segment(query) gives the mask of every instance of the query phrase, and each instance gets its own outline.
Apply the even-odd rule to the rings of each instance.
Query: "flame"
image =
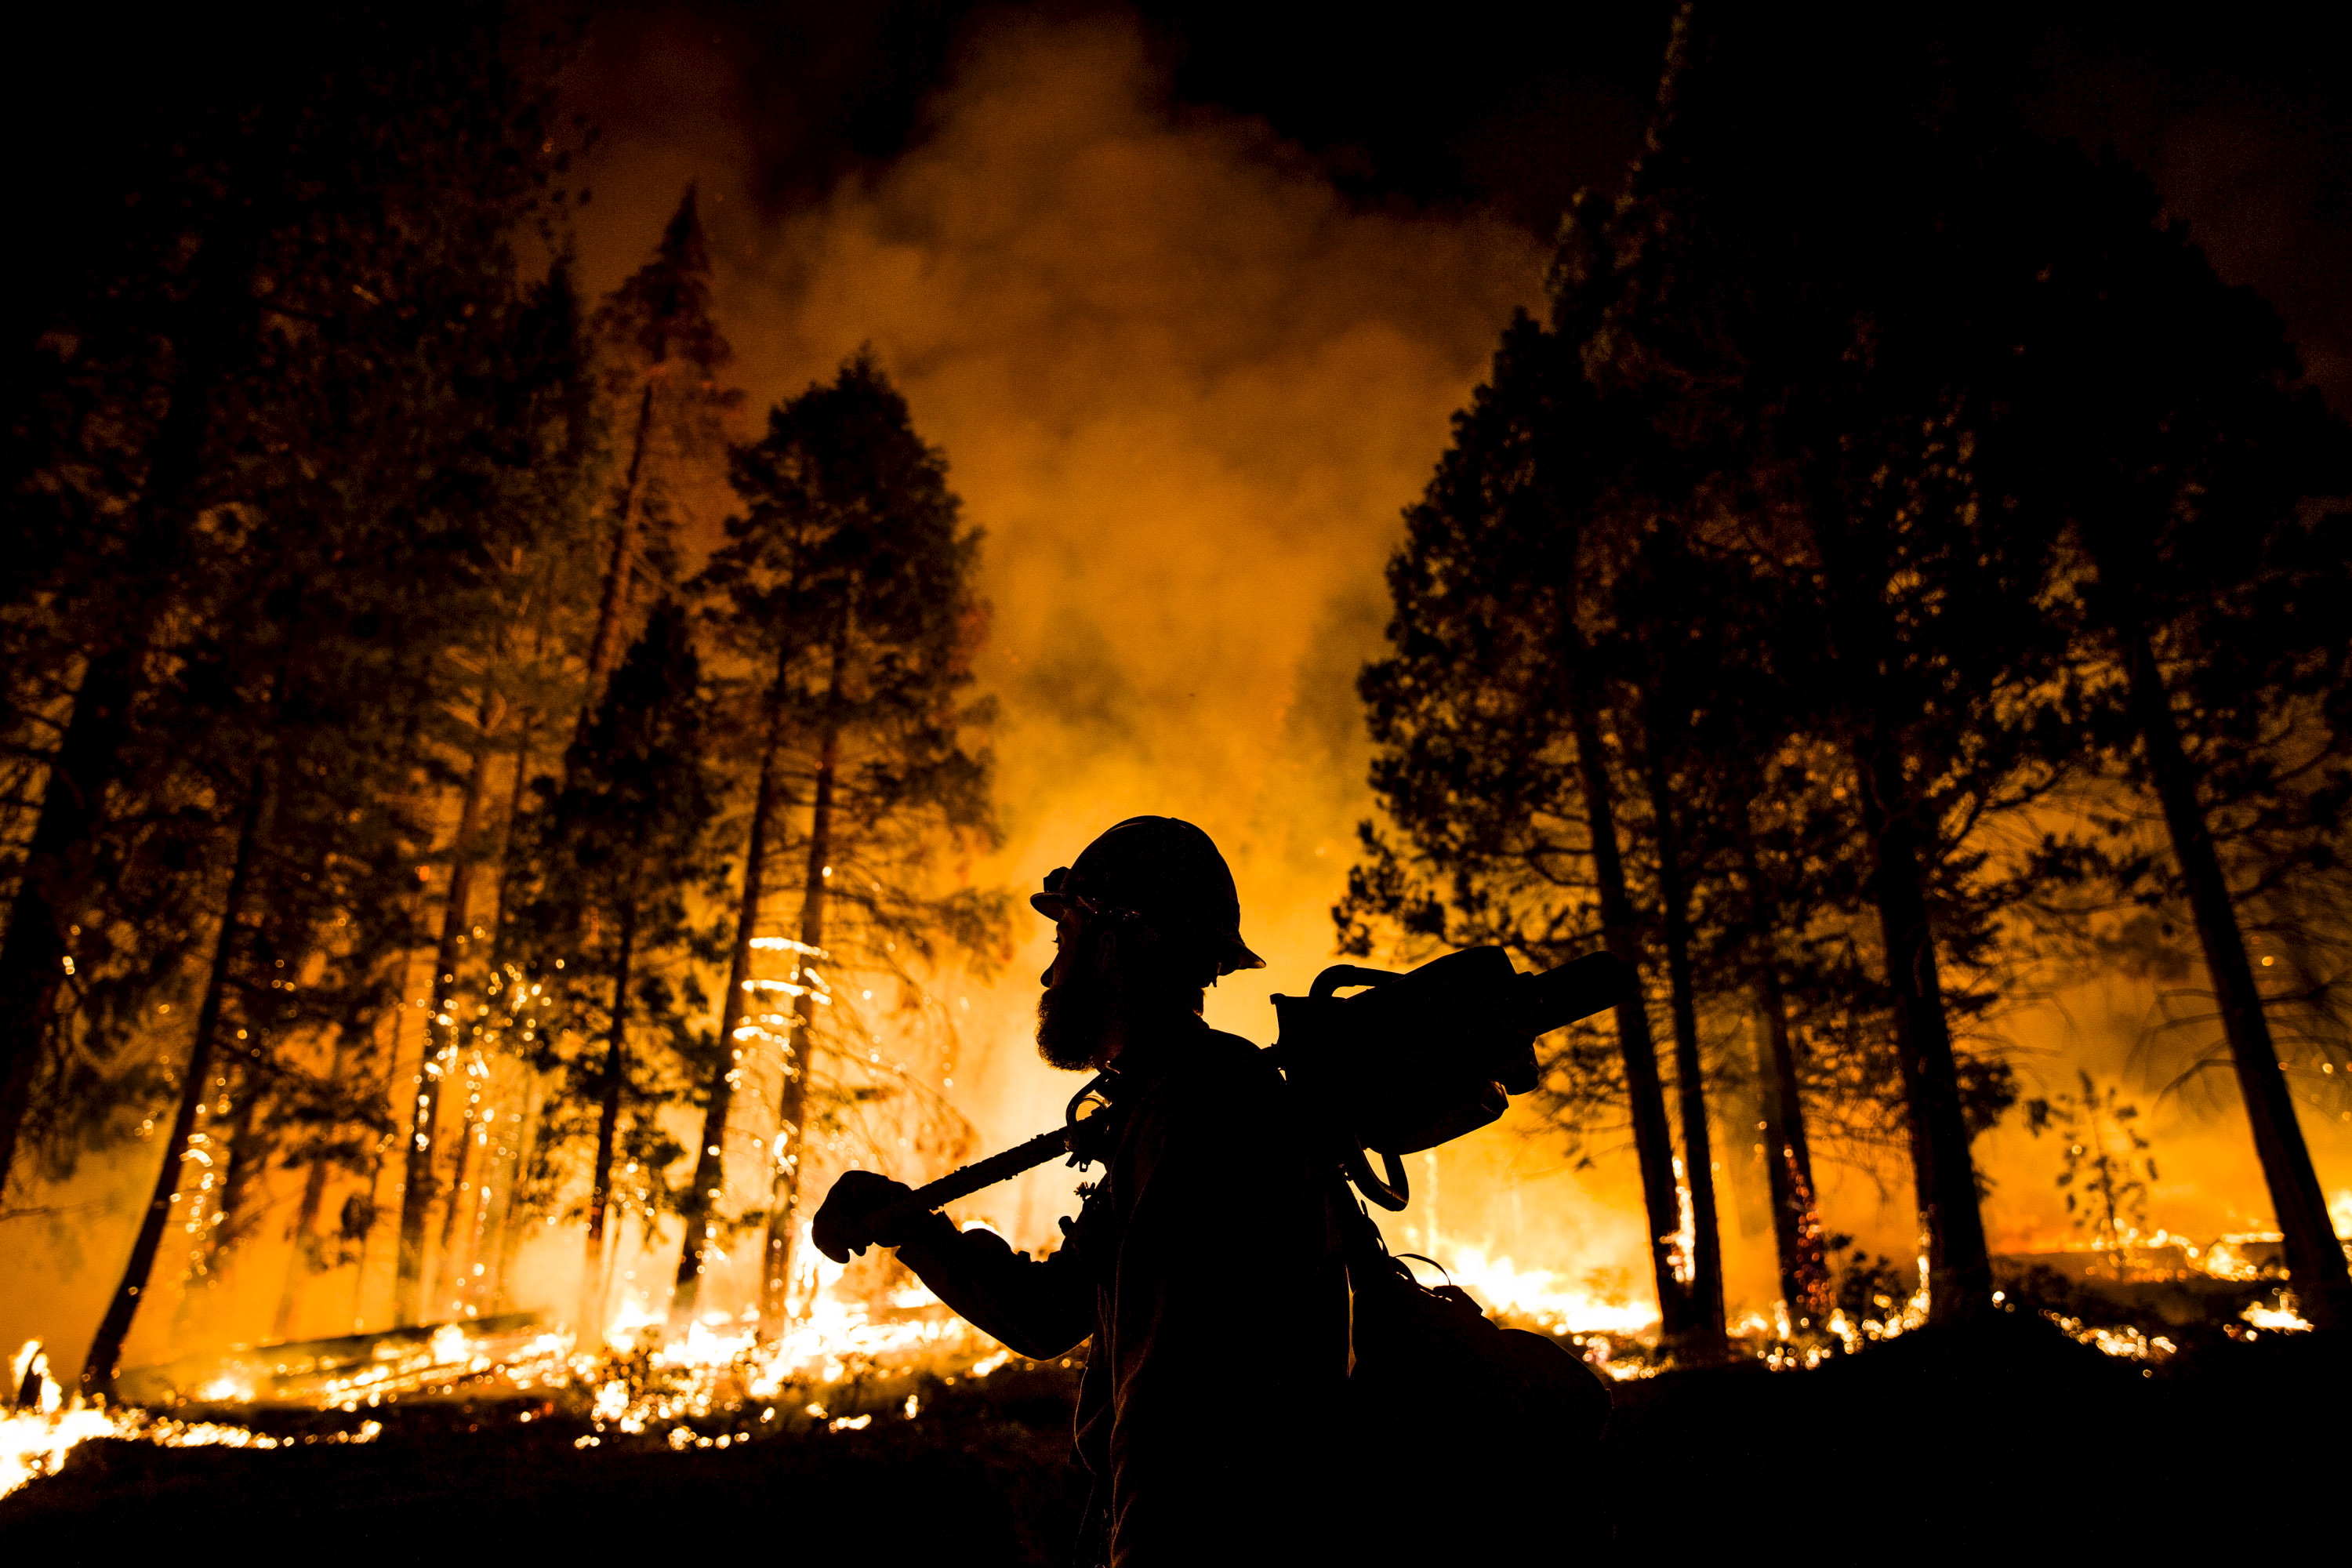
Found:
[[[1598,1332],[1630,1336],[1645,1332],[1656,1327],[1657,1313],[1594,1287],[1575,1288],[1563,1285],[1559,1275],[1545,1269],[1519,1269],[1509,1256],[1489,1257],[1482,1247],[1464,1246],[1454,1248],[1451,1261],[1444,1264],[1452,1278],[1491,1310],[1532,1322],[1559,1336]]]
[[[920,1282],[902,1282],[863,1297],[844,1288],[849,1271],[815,1252],[804,1222],[784,1331],[761,1342],[755,1311],[707,1313],[655,1344],[665,1321],[641,1295],[625,1299],[594,1336],[451,1321],[434,1328],[427,1339],[378,1344],[371,1363],[343,1375],[311,1377],[279,1364],[274,1383],[257,1352],[194,1387],[195,1397],[212,1403],[293,1405],[352,1412],[416,1391],[568,1391],[594,1429],[573,1441],[580,1449],[600,1447],[605,1435],[653,1436],[674,1449],[730,1447],[752,1433],[701,1434],[692,1422],[737,1415],[773,1430],[780,1415],[831,1435],[871,1428],[876,1409],[835,1414],[835,1389],[863,1402],[858,1386],[879,1372],[983,1379],[1013,1362],[1013,1352],[960,1321]],[[1439,1261],[1449,1276],[1496,1317],[1569,1342],[1593,1369],[1615,1380],[1653,1376],[1665,1365],[1657,1353],[1657,1317],[1622,1279],[1598,1270],[1580,1283],[1478,1245],[1454,1244]],[[174,1446],[277,1448],[287,1440],[226,1420],[180,1421],[147,1409],[70,1402],[52,1377],[41,1341],[27,1341],[10,1361],[12,1386],[26,1391],[26,1407],[0,1416],[0,1497],[58,1470],[73,1446],[97,1436]],[[1917,1329],[1928,1317],[1924,1260],[1921,1285],[1907,1300],[1877,1299],[1883,1315],[1855,1319],[1833,1310],[1825,1327],[1833,1345],[1792,1337],[1785,1308],[1743,1314],[1732,1333],[1772,1370],[1811,1368],[1838,1347],[1849,1352]],[[2252,1280],[2276,1266],[2251,1256],[2279,1237],[2255,1231],[2221,1237],[2203,1249],[2159,1230],[2116,1249],[2119,1271],[2132,1259],[2151,1269],[2165,1251],[2214,1278]],[[2159,1363],[2178,1351],[2167,1336],[2043,1312],[2064,1333],[2118,1359]],[[2308,1331],[2291,1290],[2242,1309],[2243,1334]],[[908,1421],[920,1418],[924,1398],[899,1384],[885,1409]],[[350,1431],[302,1439],[341,1444],[373,1442],[383,1426],[370,1418]],[[2352,1210],[2350,1189],[2330,1205],[2340,1224]],[[516,1414],[519,1424],[534,1420],[536,1406]]]
[[[2300,1315],[2293,1292],[2282,1292],[2274,1303],[2258,1301],[2248,1304],[2241,1314],[2242,1321],[2255,1331],[2309,1331],[2313,1325]]]
[[[38,1378],[38,1394],[32,1406],[0,1415],[0,1499],[41,1477],[56,1474],[75,1445],[95,1438],[113,1437],[179,1447],[210,1447],[273,1449],[286,1440],[230,1423],[179,1421],[131,1406],[105,1407],[75,1400],[68,1405],[58,1384],[49,1375],[41,1341],[28,1341],[14,1359],[13,1369],[19,1389],[29,1375]],[[331,1444],[363,1444],[374,1441],[383,1430],[382,1423],[368,1419],[354,1430],[303,1439]]]

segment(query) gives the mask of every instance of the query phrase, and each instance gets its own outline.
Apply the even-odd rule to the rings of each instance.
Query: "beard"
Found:
[[[1107,1035],[1121,1016],[1123,998],[1116,980],[1092,965],[1075,963],[1064,966],[1063,977],[1040,994],[1036,1038],[1040,1057],[1050,1066],[1066,1070],[1084,1070],[1099,1066],[1098,1057]]]

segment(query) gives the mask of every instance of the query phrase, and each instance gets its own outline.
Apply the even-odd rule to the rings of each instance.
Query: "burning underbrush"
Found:
[[[0,1419],[0,1496],[57,1468],[75,1445],[100,1437],[174,1447],[218,1445],[265,1449],[297,1444],[373,1442],[386,1430],[538,1426],[534,1438],[560,1429],[574,1449],[608,1446],[721,1448],[763,1437],[864,1430],[878,1420],[914,1420],[946,1390],[984,1382],[1017,1359],[894,1268],[844,1269],[818,1259],[780,1333],[762,1342],[755,1312],[707,1315],[673,1338],[639,1300],[623,1304],[598,1342],[583,1343],[572,1331],[536,1311],[298,1342],[237,1348],[125,1372],[112,1406],[68,1398],[37,1341],[20,1349],[14,1371],[16,1409]],[[1048,1366],[1075,1379],[1074,1360]]]
[[[1083,1353],[1042,1363],[1021,1358],[962,1321],[891,1261],[878,1258],[845,1270],[803,1252],[811,1262],[782,1331],[763,1342],[755,1316],[707,1315],[674,1337],[643,1301],[625,1301],[593,1343],[534,1312],[198,1355],[124,1373],[111,1406],[69,1398],[37,1342],[21,1348],[11,1369],[16,1409],[0,1417],[0,1497],[59,1470],[76,1447],[88,1443],[257,1450],[357,1446],[490,1432],[533,1450],[632,1452],[723,1450],[757,1442],[843,1438],[987,1415],[1031,1429],[1048,1450],[1063,1443]],[[2074,1253],[2000,1260],[1999,1301],[2006,1317],[2046,1321],[2072,1340],[2152,1371],[2196,1347],[2305,1330],[2275,1268],[2247,1267],[2235,1247],[2224,1271],[2198,1268],[2158,1247],[2135,1253]],[[1602,1271],[1576,1281],[1466,1246],[1450,1250],[1446,1273],[1505,1323],[1552,1336],[1621,1384],[1652,1379],[1677,1364],[1623,1278]],[[1927,1320],[1917,1273],[1855,1254],[1841,1274],[1839,1308],[1818,1327],[1750,1311],[1731,1326],[1734,1360],[1778,1371],[1810,1370],[1916,1332]]]

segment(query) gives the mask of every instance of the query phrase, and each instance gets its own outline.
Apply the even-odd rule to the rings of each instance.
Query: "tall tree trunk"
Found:
[[[262,771],[257,765],[249,777],[215,954],[200,1005],[178,1107],[167,1139],[162,1166],[121,1278],[89,1348],[79,1379],[84,1394],[111,1395],[123,1345],[150,1279],[173,1203],[179,1195],[198,1112],[208,1095],[215,1036],[232,968],[236,960],[242,910],[255,852],[264,790]]]
[[[517,1214],[520,1185],[529,1171],[540,1123],[541,1105],[533,1071],[524,1089],[524,1105],[509,1153],[507,1184],[503,1194],[496,1233],[498,1240],[492,1277],[486,1293],[493,1312],[505,1310],[509,1302],[509,1282],[523,1228],[523,1217]]]
[[[1706,1103],[1690,953],[1691,935],[1680,846],[1667,770],[1654,736],[1646,746],[1649,791],[1655,826],[1675,1051],[1677,1091],[1692,1225],[1689,1296],[1691,1316],[1679,1349],[1693,1361],[1714,1363],[1727,1358],[1721,1254],[1711,1136]]]
[[[451,1297],[462,1315],[476,1315],[488,1286],[487,1264],[482,1261],[484,1244],[494,1206],[494,1193],[501,1151],[496,1137],[499,1122],[498,1107],[494,1104],[478,1121],[477,1138],[480,1148],[479,1163],[467,1206],[467,1218],[460,1240],[462,1247]]]
[[[454,1296],[460,1287],[464,1262],[458,1244],[465,1226],[470,1223],[474,1207],[475,1160],[480,1127],[479,1100],[481,1081],[469,1068],[467,1076],[467,1099],[462,1116],[443,1214],[431,1302],[435,1313],[457,1312]],[[474,1066],[480,1066],[478,1049]]]
[[[1761,1119],[1782,1297],[1795,1330],[1826,1322],[1832,1303],[1817,1195],[1813,1179],[1785,998],[1777,967],[1768,953],[1759,964],[1755,1003],[1764,1050]]]
[[[2190,766],[2182,749],[2170,698],[2144,626],[2118,613],[2116,628],[2126,659],[2131,709],[2189,900],[2248,1121],[2281,1234],[2290,1277],[2304,1315],[2319,1328],[2352,1327],[2352,1279],[2282,1071],[2240,925]]]
[[[625,1075],[627,997],[637,911],[633,898],[623,903],[606,1058],[604,1065],[598,1137],[588,1210],[581,1334],[592,1343],[601,1338],[604,1300],[604,1261],[605,1227]]]
[[[486,1167],[482,1184],[479,1226],[498,1239],[492,1260],[472,1295],[499,1310],[514,1238],[508,1234],[514,1221],[514,1188],[522,1173],[522,1144],[536,1122],[526,1128],[522,1112],[515,1114],[511,1140],[495,1155],[496,1173]],[[503,966],[507,900],[514,878],[517,835],[523,796],[527,790],[539,715],[536,710],[525,709],[518,724],[515,762],[504,820],[499,832],[499,875],[494,894],[488,940],[493,969]],[[520,1094],[530,1115],[536,1118],[532,1096],[537,1076],[524,1051],[518,1058],[525,1080]],[[547,620],[541,616],[534,655],[543,651]],[[500,985],[510,986],[512,982],[501,973]],[[520,1006],[509,1005],[509,1016],[520,1013]],[[477,1237],[476,1252],[480,1253],[480,1237]]]
[[[1673,1169],[1673,1145],[1643,986],[1637,982],[1614,1012],[1623,1063],[1649,1235],[1649,1247],[1664,1336],[1671,1340],[1688,1332],[1693,1318],[1691,1304],[1675,1266],[1675,1243],[1681,1226],[1679,1194]],[[1571,720],[1592,850],[1605,946],[1631,974],[1640,975],[1643,954],[1633,905],[1627,890],[1614,819],[1613,795],[1595,705],[1581,689],[1573,692]]]
[[[810,974],[811,961],[822,956],[834,795],[839,742],[837,710],[845,671],[846,635],[835,646],[826,705],[826,721],[814,788],[812,824],[795,975],[797,986],[780,1099],[778,1139],[769,1214],[764,1238],[760,1311],[761,1338],[773,1338],[783,1324],[799,1204],[806,1105],[814,1055],[812,1027],[817,981]]]
[[[489,947],[494,965],[504,958],[504,919],[509,888],[513,879],[516,839],[523,795],[527,790],[539,713],[527,708],[519,723],[514,770],[504,819],[499,830],[498,858],[499,873],[492,902]]]
[[[1751,826],[1743,815],[1737,826],[1742,874],[1748,891],[1748,940],[1753,973],[1755,1019],[1759,1043],[1760,1123],[1782,1298],[1793,1331],[1826,1322],[1832,1302],[1795,1057],[1795,1047],[1772,930],[1778,914],[1769,904]]]
[[[654,381],[649,377],[643,391],[616,517],[613,552],[608,564],[595,627],[588,653],[585,685],[577,731],[584,735],[593,717],[604,677],[610,672],[619,653],[621,624],[625,614],[635,566],[639,514],[638,499],[642,470],[649,441],[655,398]]]
[[[405,1328],[418,1321],[419,1298],[423,1290],[426,1217],[435,1195],[435,1141],[445,1073],[457,1058],[458,1036],[457,976],[465,939],[475,863],[474,842],[490,755],[496,699],[485,693],[478,715],[478,736],[461,795],[446,903],[433,969],[433,1001],[420,1058],[411,1134],[404,1152],[398,1254],[394,1293],[394,1325]]]
[[[1895,1013],[1897,1054],[1906,1093],[1910,1145],[1922,1226],[1926,1234],[1930,1321],[1940,1324],[1966,1321],[1991,1312],[1992,1279],[1938,969],[1910,795],[1898,752],[1874,730],[1857,750],[1861,813],[1873,851],[1872,895],[1879,916]]]
[[[719,1054],[709,1082],[693,1183],[682,1205],[685,1235],[668,1315],[667,1331],[674,1337],[685,1334],[699,1301],[699,1289],[714,1232],[716,1213],[723,1187],[725,1136],[734,1091],[742,1074],[745,1053],[737,1041],[751,982],[752,943],[761,915],[769,822],[773,810],[782,721],[785,660],[780,657],[776,679],[771,689],[730,965],[720,1013]]]

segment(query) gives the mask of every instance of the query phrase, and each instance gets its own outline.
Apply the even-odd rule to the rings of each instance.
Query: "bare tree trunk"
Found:
[[[2177,720],[2146,629],[2118,615],[2115,617],[2126,660],[2131,708],[2178,864],[2181,869],[2251,1131],[2281,1232],[2287,1266],[2302,1311],[2315,1328],[2352,1327],[2352,1279],[2282,1071],[2240,924],[2189,764],[2180,746]]]
[[[1681,1226],[1679,1194],[1673,1170],[1673,1144],[1643,988],[1638,982],[1614,1009],[1649,1232],[1649,1247],[1664,1334],[1671,1341],[1689,1331],[1694,1311],[1675,1266],[1675,1241]],[[1614,820],[1614,800],[1596,710],[1586,692],[1574,692],[1571,720],[1594,862],[1605,946],[1637,978],[1643,955],[1632,902],[1627,891]]]
[[[529,1170],[538,1130],[541,1110],[535,1072],[524,1091],[524,1110],[520,1115],[509,1153],[508,1181],[497,1229],[498,1244],[493,1276],[487,1294],[493,1311],[504,1311],[509,1304],[512,1270],[523,1227],[517,1212],[520,1189]]]
[[[263,795],[263,774],[257,765],[249,778],[215,950],[198,1014],[177,1111],[163,1145],[164,1158],[122,1276],[91,1343],[79,1381],[85,1395],[111,1395],[122,1347],[148,1284],[173,1203],[178,1197],[198,1113],[210,1090],[214,1044],[231,970],[236,960],[240,920],[255,850]]]
[[[1656,836],[1675,1049],[1677,1092],[1693,1229],[1688,1294],[1691,1318],[1677,1347],[1692,1361],[1715,1363],[1727,1358],[1721,1254],[1711,1136],[1705,1098],[1690,952],[1691,936],[1680,847],[1667,771],[1654,737],[1647,745],[1648,782]]]
[[[483,1251],[494,1208],[500,1150],[496,1139],[499,1123],[498,1108],[494,1105],[480,1121],[478,1135],[482,1150],[478,1173],[468,1205],[467,1224],[462,1237],[463,1251],[453,1296],[461,1312],[477,1313],[489,1286]]]
[[[438,1243],[432,1306],[435,1314],[457,1310],[453,1297],[460,1286],[463,1258],[457,1256],[461,1217],[470,1220],[474,1201],[475,1156],[479,1131],[478,1080],[470,1069],[467,1076],[467,1102],[464,1108]],[[479,1066],[479,1052],[476,1051],[476,1066]]]
[[[814,784],[811,832],[795,975],[798,985],[780,1097],[778,1142],[764,1242],[760,1310],[761,1338],[773,1338],[782,1328],[799,1204],[806,1105],[814,1055],[812,1027],[816,982],[810,973],[811,961],[822,955],[839,732],[836,714],[845,670],[846,634],[835,646],[826,707],[826,722]]]
[[[685,1333],[698,1304],[700,1286],[723,1186],[725,1139],[732,1096],[743,1071],[744,1051],[737,1042],[751,980],[752,942],[761,914],[769,821],[773,810],[782,707],[783,659],[780,658],[777,678],[769,696],[765,730],[730,971],[720,1012],[719,1055],[709,1083],[693,1182],[682,1207],[685,1233],[667,1326],[673,1338]]]
[[[447,897],[433,971],[433,998],[418,1074],[411,1135],[404,1151],[398,1256],[394,1293],[394,1326],[405,1327],[419,1321],[419,1298],[423,1290],[426,1216],[435,1197],[436,1134],[445,1073],[457,1058],[458,1036],[457,976],[465,939],[475,863],[474,843],[491,750],[490,739],[496,715],[496,698],[485,692],[478,715],[478,734],[461,797]]]
[[[1897,1051],[1906,1099],[1911,1151],[1922,1226],[1927,1237],[1930,1321],[1940,1324],[1966,1321],[1991,1312],[1992,1279],[1940,980],[1915,827],[1900,759],[1883,738],[1874,732],[1857,751],[1862,816],[1874,853],[1871,891],[1878,911],[1895,1014]]]
[[[633,899],[623,905],[606,1058],[604,1068],[598,1139],[587,1217],[587,1231],[581,1334],[592,1338],[601,1335],[603,1323],[604,1235],[625,1075],[627,999],[636,914]]]

